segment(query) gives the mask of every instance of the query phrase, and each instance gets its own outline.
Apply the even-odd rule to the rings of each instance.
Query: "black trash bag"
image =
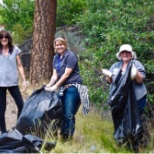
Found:
[[[46,142],[38,137],[30,134],[23,136],[20,132],[16,130],[12,130],[12,131],[7,132],[0,135],[0,153],[42,153],[41,150],[42,146],[44,146],[44,150],[51,151],[56,146],[56,142]]]
[[[109,99],[108,102],[111,108],[112,117],[114,126],[114,137],[117,142],[121,144],[123,144],[129,141],[130,142],[132,143],[139,139],[143,131],[143,129],[141,119],[138,107],[137,108],[137,103],[134,90],[133,83],[130,78],[130,72],[132,64],[132,62],[130,62],[127,67],[127,71],[125,74],[118,83],[112,94]]]
[[[39,135],[40,137],[40,134],[48,129],[48,124],[49,124],[54,120],[56,120],[57,121],[53,124],[55,125],[59,124],[62,118],[63,112],[63,108],[62,103],[58,97],[56,92],[50,92],[45,90],[44,87],[46,86],[42,86],[41,88],[33,92],[31,96],[25,101],[24,106],[20,115],[17,121],[15,128],[23,134],[35,132],[35,135]],[[57,126],[53,126],[54,129]]]

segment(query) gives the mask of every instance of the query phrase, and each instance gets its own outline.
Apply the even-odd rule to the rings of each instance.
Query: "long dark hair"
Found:
[[[0,32],[0,36],[7,36],[8,40],[8,44],[10,55],[12,53],[14,46],[12,43],[12,37],[10,33],[9,32],[5,30],[1,30]],[[0,54],[2,54],[2,49],[3,47],[0,41]]]

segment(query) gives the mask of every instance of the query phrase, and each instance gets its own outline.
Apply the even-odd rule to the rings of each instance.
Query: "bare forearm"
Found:
[[[58,77],[56,76],[52,76],[49,83],[51,87],[55,82],[56,82]]]
[[[59,87],[64,83],[69,76],[70,75],[64,74],[63,74],[61,78],[57,81],[56,86]]]
[[[106,75],[106,79],[108,83],[112,83],[112,78],[107,76]]]
[[[20,74],[23,81],[24,83],[26,80],[24,70],[22,66],[19,66],[18,69]]]
[[[144,79],[142,75],[139,71],[137,71],[137,75],[136,75],[135,79],[137,83],[142,83]]]

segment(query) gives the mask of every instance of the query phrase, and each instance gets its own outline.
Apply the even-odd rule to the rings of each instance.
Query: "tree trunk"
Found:
[[[32,46],[31,55],[30,74],[30,81],[33,86],[38,86],[41,84],[42,84],[47,81],[49,82],[49,78],[51,77],[52,73],[52,62],[54,54],[53,42],[55,33],[56,31],[56,9],[57,1],[55,0],[36,0],[35,3],[34,21],[33,34]]]

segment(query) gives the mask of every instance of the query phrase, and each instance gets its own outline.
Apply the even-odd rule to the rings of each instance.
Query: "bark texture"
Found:
[[[30,73],[30,82],[34,85],[36,86],[39,85],[45,81],[49,80],[52,74],[52,61],[54,54],[53,42],[55,33],[56,31],[56,7],[57,3],[56,0],[36,0],[35,3],[34,21],[33,30],[32,46],[31,53]]]

